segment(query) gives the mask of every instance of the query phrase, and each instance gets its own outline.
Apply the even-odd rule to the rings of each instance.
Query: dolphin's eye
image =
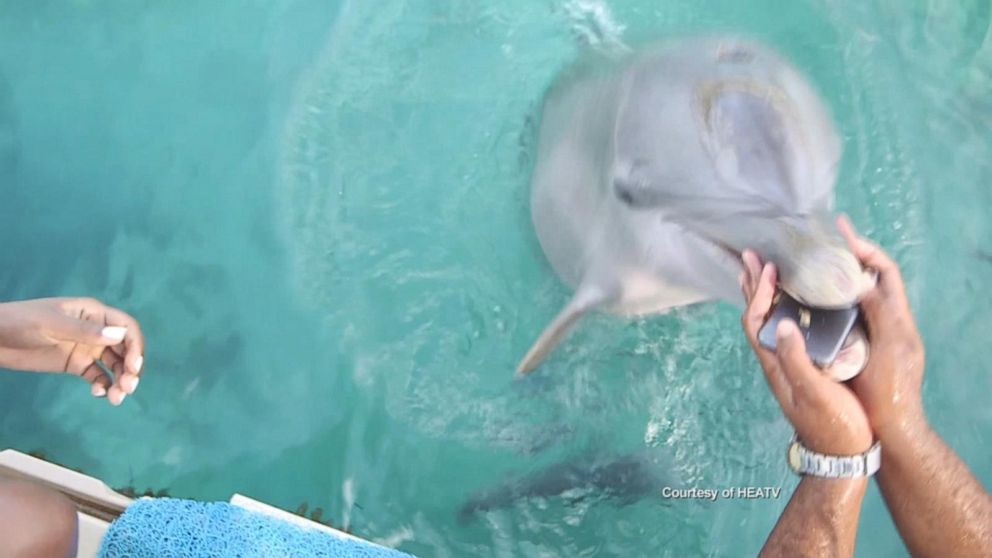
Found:
[[[629,186],[620,180],[614,180],[614,189],[618,198],[628,205],[634,205],[634,200],[633,195]]]

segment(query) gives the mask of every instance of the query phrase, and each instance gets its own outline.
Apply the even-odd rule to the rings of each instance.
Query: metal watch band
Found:
[[[879,442],[875,442],[867,451],[861,454],[850,456],[836,456],[820,454],[809,449],[802,445],[798,438],[794,437],[789,446],[787,458],[790,467],[796,474],[828,478],[854,478],[872,476],[880,467],[881,454]]]

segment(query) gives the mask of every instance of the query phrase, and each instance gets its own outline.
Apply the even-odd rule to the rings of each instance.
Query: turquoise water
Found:
[[[235,490],[292,510],[304,502],[358,534],[424,556],[733,556],[756,553],[796,484],[781,456],[790,432],[765,385],[730,307],[703,305],[643,321],[593,316],[529,382],[512,382],[513,366],[569,295],[544,261],[528,221],[528,183],[540,97],[557,72],[586,48],[623,49],[650,39],[695,31],[744,31],[777,46],[807,72],[833,109],[846,146],[837,204],[902,262],[929,352],[925,400],[934,424],[987,485],[992,479],[989,347],[992,208],[992,9],[987,1],[697,1],[459,0],[149,2],[132,0],[0,1],[0,299],[86,293],[127,309],[141,319],[149,341],[140,391],[117,410],[91,398],[78,379],[0,374],[0,445],[45,452],[49,458],[104,478],[112,486],[166,488],[175,496],[225,500]],[[663,501],[655,495],[626,506],[602,497],[533,499],[459,523],[456,513],[472,493],[561,461],[644,451],[666,456],[680,487],[784,486],[780,500]],[[874,488],[863,510],[858,555],[905,554]]]

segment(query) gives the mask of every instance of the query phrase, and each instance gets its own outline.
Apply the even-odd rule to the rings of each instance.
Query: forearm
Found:
[[[0,369],[6,369],[18,371],[36,372],[36,370],[30,366],[30,355],[25,355],[23,351],[11,350],[0,346]]]
[[[24,352],[15,348],[23,335],[22,329],[19,325],[17,316],[16,303],[6,303],[0,302],[0,368],[19,370],[25,369],[24,362]]]
[[[853,556],[859,515],[867,484],[867,479],[825,479],[807,476],[802,479],[761,551],[762,557],[841,556]]]
[[[910,552],[915,556],[992,556],[992,499],[962,461],[934,432],[920,412],[920,418],[880,435],[882,446],[882,466],[877,476],[880,489],[896,525]]]

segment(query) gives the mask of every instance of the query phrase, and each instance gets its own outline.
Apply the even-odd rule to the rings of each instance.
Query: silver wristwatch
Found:
[[[850,456],[836,456],[820,454],[808,449],[800,443],[798,437],[794,436],[789,446],[787,458],[790,467],[796,474],[828,478],[851,478],[872,476],[880,467],[881,455],[879,442],[875,442],[867,451],[861,454]]]

